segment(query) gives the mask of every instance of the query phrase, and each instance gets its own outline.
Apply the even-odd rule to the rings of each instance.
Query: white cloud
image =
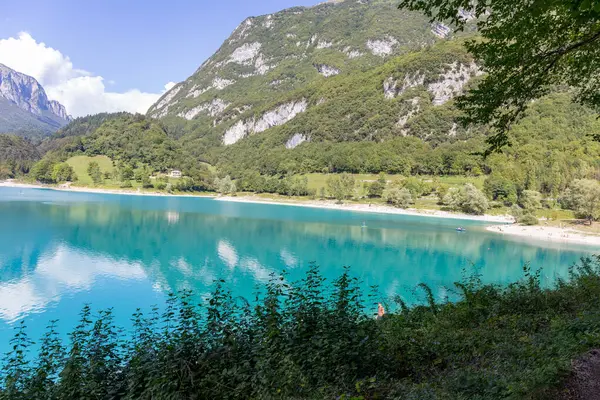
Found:
[[[76,69],[70,59],[59,51],[48,46],[42,42],[37,42],[29,33],[21,32],[17,38],[0,39],[0,62],[15,70],[34,77],[40,82],[45,89],[50,99],[58,101],[66,107],[68,113],[76,117],[103,112],[110,112],[123,111],[145,113],[150,106],[157,101],[163,93],[147,93],[134,89],[121,93],[107,91],[104,78],[81,69]],[[170,82],[165,86],[165,91],[173,87],[176,83]]]

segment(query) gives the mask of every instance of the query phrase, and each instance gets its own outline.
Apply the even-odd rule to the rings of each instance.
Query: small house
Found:
[[[173,178],[181,178],[182,176],[182,174],[180,170],[172,170],[170,173],[170,177]]]

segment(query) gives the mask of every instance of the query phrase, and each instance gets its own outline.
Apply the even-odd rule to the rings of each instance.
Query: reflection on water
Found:
[[[591,249],[566,249],[564,245],[539,242],[528,244],[486,232],[480,223],[460,221],[469,228],[468,234],[457,234],[454,229],[457,222],[419,217],[375,215],[295,207],[220,202],[208,199],[127,196],[69,193],[41,190],[27,190],[21,195],[14,189],[0,187],[0,350],[4,350],[8,340],[10,324],[26,315],[36,338],[50,319],[60,318],[64,327],[71,327],[83,303],[103,308],[114,306],[120,323],[124,323],[135,308],[162,303],[166,292],[192,288],[199,295],[209,293],[214,280],[223,277],[236,294],[251,298],[257,285],[268,280],[271,274],[287,270],[290,280],[301,278],[305,266],[314,261],[320,265],[325,276],[330,279],[337,277],[344,265],[350,265],[354,274],[363,280],[365,289],[376,284],[384,297],[400,294],[409,302],[418,300],[411,290],[422,281],[433,286],[441,299],[447,295],[447,286],[462,278],[463,271],[477,264],[485,282],[506,283],[520,278],[523,263],[530,262],[534,268],[544,267],[543,276],[549,284],[557,275],[565,276],[568,266]]]

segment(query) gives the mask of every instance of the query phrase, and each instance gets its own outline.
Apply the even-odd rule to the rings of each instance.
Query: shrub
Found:
[[[395,300],[400,310],[391,310],[381,319],[373,318],[375,296],[366,303],[359,288],[361,283],[345,269],[338,279],[328,283],[313,264],[302,280],[289,283],[285,276],[273,275],[258,291],[254,304],[233,297],[221,281],[217,282],[211,295],[202,300],[188,290],[169,297],[162,314],[155,311],[146,316],[139,310],[133,315],[131,331],[125,332],[116,327],[111,310],[95,312],[86,304],[65,348],[53,322],[39,344],[39,354],[29,360],[31,342],[24,322],[18,324],[8,353],[0,370],[0,399],[351,399],[555,399],[562,380],[570,373],[571,360],[600,345],[597,331],[600,308],[600,258],[587,258],[572,268],[569,281],[561,281],[552,290],[541,285],[541,272],[532,272],[526,265],[524,279],[504,287],[485,285],[475,276],[455,284],[456,302],[439,301],[434,290],[423,283],[418,288],[423,301],[410,308],[399,297]]]
[[[411,193],[408,189],[404,188],[399,188],[395,187],[387,190],[384,193],[384,199],[387,203],[399,208],[408,208],[413,203],[413,199]]]
[[[517,219],[517,222],[525,225],[531,225],[529,226],[538,225],[539,221],[535,215],[528,213]]]
[[[524,190],[519,198],[519,204],[523,209],[528,210],[535,210],[541,208],[541,204],[542,196],[540,192],[529,190]]]
[[[444,198],[443,204],[455,211],[462,211],[466,213],[480,215],[485,213],[489,208],[489,204],[486,196],[473,185],[468,183],[461,188],[451,188]]]

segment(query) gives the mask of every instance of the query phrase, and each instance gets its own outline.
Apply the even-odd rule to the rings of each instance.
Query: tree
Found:
[[[215,178],[215,182],[214,183],[216,190],[219,194],[235,194],[237,190],[235,182],[232,181],[230,176],[228,175],[223,178]]]
[[[387,183],[386,177],[384,173],[380,173],[380,174],[377,180],[368,185],[367,192],[368,197],[373,198],[378,198],[382,197],[384,191]]]
[[[142,187],[145,188],[152,188],[153,186],[149,174],[144,174],[141,179]]]
[[[88,174],[91,178],[94,184],[98,185],[98,184],[102,183],[102,174],[99,165],[96,161],[91,161],[88,165],[87,172]]]
[[[399,208],[408,208],[413,203],[413,198],[410,191],[406,188],[401,188],[395,187],[389,189],[385,191],[383,196],[386,202],[395,206]]]
[[[464,200],[461,207],[463,211],[467,213],[472,214],[480,215],[485,213],[489,208],[489,204],[487,199],[483,192],[477,189],[473,184],[468,183],[463,187],[464,193]]]
[[[134,179],[135,174],[133,168],[129,165],[122,165],[119,169],[120,176],[120,180],[124,182],[124,181],[128,181]]]
[[[422,196],[431,192],[431,186],[425,182],[421,179],[414,177],[409,177],[403,182],[403,187],[410,191],[411,195],[415,198],[418,198]]]
[[[488,197],[495,201],[500,201],[509,206],[517,202],[517,190],[515,186],[515,183],[508,179],[498,173],[494,173],[487,177],[484,183],[484,190]]]
[[[600,182],[593,180],[576,180],[571,186],[568,196],[568,202],[578,218],[582,218],[586,220],[590,223],[595,220],[600,219]]]
[[[474,185],[467,183],[461,188],[450,188],[450,189],[444,198],[443,204],[456,211],[460,210],[466,213],[480,215],[485,213],[489,208],[489,203],[484,193],[477,189]]]
[[[54,183],[53,173],[54,169],[53,162],[47,159],[42,159],[33,166],[30,172],[31,177],[37,181],[44,183]]]
[[[327,179],[327,189],[330,195],[341,203],[342,201],[351,197],[354,189],[355,183],[353,176],[344,172],[343,174],[339,175],[334,175]]]
[[[548,94],[557,84],[576,88],[576,101],[597,108],[600,104],[600,45],[600,0],[575,0],[571,1],[543,0],[533,2],[508,0],[490,0],[473,2],[465,0],[401,0],[399,7],[423,12],[433,21],[449,23],[460,31],[466,29],[472,16],[482,39],[469,40],[465,46],[488,74],[477,87],[458,99],[458,106],[465,112],[464,123],[490,124],[497,132],[488,138],[489,150],[497,150],[509,143],[507,131],[512,124],[521,117],[532,101]]]
[[[533,211],[537,209],[541,208],[541,193],[536,191],[528,190],[524,190],[521,194],[519,199],[519,203],[523,209],[529,211]]]
[[[59,163],[54,165],[52,175],[54,181],[59,182],[74,181],[76,177],[73,168],[69,164],[65,163]]]

